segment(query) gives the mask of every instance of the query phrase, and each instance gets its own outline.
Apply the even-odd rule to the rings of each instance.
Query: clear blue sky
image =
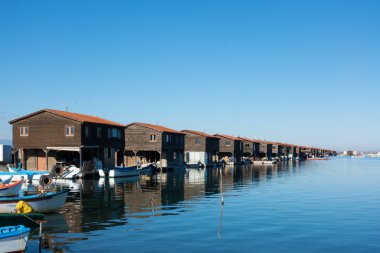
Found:
[[[8,120],[43,108],[64,109],[67,105],[71,111],[99,116],[122,123],[138,121],[156,123],[180,130],[189,129],[259,138],[338,149],[380,150],[380,1],[361,0],[323,1],[294,0],[230,1],[217,0],[149,1],[29,1],[1,0],[0,5],[0,82],[2,98],[0,102],[0,139],[11,139],[11,129]]]

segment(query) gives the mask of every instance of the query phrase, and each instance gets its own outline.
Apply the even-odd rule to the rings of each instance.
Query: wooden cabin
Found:
[[[187,165],[191,167],[194,166],[198,166],[198,162],[206,166],[210,166],[214,165],[218,162],[219,142],[219,138],[202,132],[191,130],[182,130],[181,132],[185,134],[185,161]]]
[[[272,142],[272,158],[278,159],[279,158],[281,154],[279,154],[279,144],[276,142]]]
[[[273,142],[271,142],[264,140],[254,140],[259,143],[259,160],[266,159],[271,160],[272,158],[272,150]]]
[[[255,156],[255,144],[254,140],[248,138],[238,137],[241,139],[242,147],[243,152],[242,153],[244,159],[254,160]]]
[[[95,166],[112,167],[122,163],[122,156],[125,144],[124,139],[124,125],[95,116],[57,110],[48,109],[44,109],[13,120],[9,122],[12,126],[13,130],[13,144],[16,155],[23,168],[30,170],[48,170],[56,164],[71,165],[80,166],[84,172],[95,172]]]
[[[139,161],[142,163],[156,163],[165,168],[173,168],[184,165],[184,153],[185,133],[180,132],[166,127],[151,124],[135,122],[127,125],[125,131],[125,144],[126,142],[125,150],[124,161],[128,166],[135,165]]]
[[[280,142],[276,142],[277,146],[277,155],[280,160],[287,160],[288,158],[289,151],[290,149],[289,144]]]
[[[237,164],[241,163],[242,153],[242,142],[240,138],[228,135],[219,134],[215,134],[214,136],[219,138],[219,151],[218,158],[219,160],[223,160],[228,164]]]

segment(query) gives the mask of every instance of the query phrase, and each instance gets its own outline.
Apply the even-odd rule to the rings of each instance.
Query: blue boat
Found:
[[[0,227],[0,246],[1,252],[24,252],[28,238],[30,230],[30,229],[22,225],[21,225],[16,226]]]
[[[29,181],[34,180],[39,180],[42,175],[47,175],[50,173],[47,171],[32,171],[16,168],[8,166],[8,168],[9,172],[0,172],[0,175],[11,175],[16,178],[19,177],[19,178],[23,178]]]

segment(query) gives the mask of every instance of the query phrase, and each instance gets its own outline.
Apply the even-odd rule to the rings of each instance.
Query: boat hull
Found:
[[[38,195],[32,195],[28,196],[16,197],[0,198],[0,213],[9,213],[14,212],[18,201],[22,200],[26,202],[37,212],[52,212],[61,208],[65,204],[68,193],[68,191],[63,191],[56,193],[49,193]]]
[[[0,175],[1,182],[6,184],[10,183],[13,177],[12,175]]]
[[[21,214],[11,213],[0,213],[0,226],[10,226],[23,225],[27,227],[37,227],[40,225],[33,221],[35,221],[44,219],[44,214],[38,213]]]
[[[59,177],[66,179],[77,179],[82,177],[82,174],[81,169],[74,166],[72,166],[65,170],[64,170],[63,174]]]
[[[25,249],[29,234],[30,229],[23,226],[16,226],[11,228],[19,228],[17,230],[13,229],[13,232],[5,232],[11,227],[0,228],[2,232],[0,235],[0,246],[1,252],[23,252]]]
[[[110,178],[125,177],[129,177],[138,176],[140,173],[140,171],[131,169],[117,168],[115,169],[111,169],[109,172],[109,176]]]
[[[278,163],[275,161],[253,161],[253,164],[256,165],[272,165]]]
[[[22,185],[23,181],[21,180],[18,181],[12,184],[8,184],[8,187],[2,188],[0,188],[0,197],[13,196],[14,196],[18,195],[22,187]]]
[[[140,174],[140,170],[136,168],[138,167],[136,166],[132,166],[130,167],[118,167],[110,169],[109,169],[107,173],[104,169],[99,169],[98,172],[100,177],[103,178],[108,176],[109,178],[126,177],[130,177],[139,176]]]
[[[49,172],[47,171],[32,171],[21,169],[19,169],[7,166],[10,173],[14,173],[14,174],[22,177],[30,181],[33,180],[39,180],[42,175],[49,175]]]

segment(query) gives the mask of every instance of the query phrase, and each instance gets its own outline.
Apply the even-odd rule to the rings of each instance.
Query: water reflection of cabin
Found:
[[[48,170],[57,163],[63,163],[69,165],[81,166],[85,172],[94,170],[96,162],[104,167],[113,167],[117,164],[122,163],[122,156],[124,148],[124,125],[94,116],[56,110],[44,109],[13,120],[9,122],[13,128],[13,144],[18,162],[21,162],[23,168],[31,170]]]
[[[241,163],[242,151],[242,143],[240,138],[228,135],[216,134],[214,136],[219,138],[219,153],[218,158],[219,160],[223,160],[228,164],[237,164]]]
[[[219,143],[219,138],[202,132],[191,130],[182,130],[181,132],[186,133],[185,140],[185,162],[190,166],[198,166],[198,161],[204,165],[209,166],[215,165],[218,161]]]
[[[162,126],[136,122],[138,123],[132,123],[127,125],[125,131],[125,141],[126,145],[125,150],[125,157],[124,161],[128,166],[135,165],[138,160],[144,163],[152,162],[161,163],[163,168],[173,168],[184,165],[184,133]]]

